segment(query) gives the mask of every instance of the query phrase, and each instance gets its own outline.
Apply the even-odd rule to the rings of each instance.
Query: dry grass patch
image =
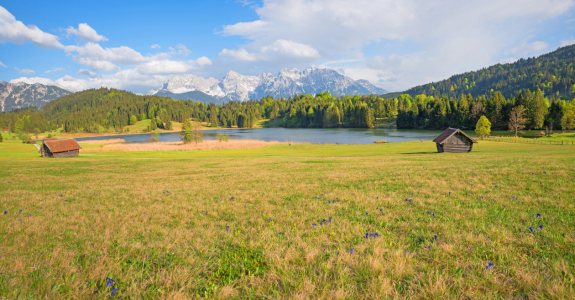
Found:
[[[218,150],[241,149],[258,149],[267,146],[280,144],[282,143],[276,141],[268,142],[257,140],[231,140],[227,142],[221,142],[214,140],[208,140],[198,144],[194,143],[186,144],[182,142],[165,142],[136,144],[125,144],[117,145],[119,144],[107,145],[101,148],[93,149],[83,149],[82,152],[93,152],[116,151],[128,152],[139,151],[182,151],[205,150]]]

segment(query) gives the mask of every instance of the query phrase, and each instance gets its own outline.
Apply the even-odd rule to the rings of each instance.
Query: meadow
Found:
[[[520,144],[480,141],[469,154],[437,153],[433,142],[419,142],[361,145],[279,144],[256,149],[142,152],[88,152],[69,159],[41,159],[33,146],[6,140],[0,147],[0,299],[187,299],[191,298],[236,299],[571,299],[575,293],[575,146]]]

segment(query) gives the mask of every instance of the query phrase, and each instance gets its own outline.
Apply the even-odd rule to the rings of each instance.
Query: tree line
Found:
[[[60,128],[67,132],[122,132],[127,126],[143,120],[150,120],[149,132],[159,128],[171,130],[174,122],[182,123],[190,119],[216,127],[254,128],[259,120],[269,119],[272,126],[306,128],[374,128],[381,119],[392,120],[396,118],[397,128],[441,129],[446,127],[473,128],[480,116],[486,115],[494,128],[507,129],[511,110],[520,104],[527,109],[528,129],[540,129],[546,126],[556,129],[562,129],[562,119],[567,112],[574,110],[572,103],[555,97],[544,97],[540,88],[534,92],[527,90],[518,92],[515,96],[506,98],[499,91],[490,96],[461,95],[457,98],[420,95],[413,97],[409,93],[386,99],[375,95],[338,97],[326,92],[315,95],[298,95],[287,99],[267,97],[243,102],[232,101],[219,105],[173,99],[157,96],[142,96],[119,90],[103,88],[88,90],[68,95],[50,102],[40,110],[31,107],[0,114],[0,126],[14,132],[43,132]]]
[[[514,97],[506,98],[499,92],[495,92],[492,97],[480,96],[475,98],[471,95],[463,95],[457,98],[417,96],[413,99],[405,94],[399,97],[397,121],[397,127],[405,129],[415,128],[428,129],[438,129],[448,127],[454,127],[464,129],[474,128],[480,117],[484,115],[489,119],[493,128],[502,129],[509,129],[509,123],[513,107],[522,106],[525,110],[525,128],[537,130],[545,128],[554,129],[562,129],[565,114],[575,109],[572,103],[554,97],[546,99],[539,88],[534,94],[528,89],[519,92]]]

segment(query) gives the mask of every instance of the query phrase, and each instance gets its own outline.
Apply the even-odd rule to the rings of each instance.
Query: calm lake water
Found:
[[[230,129],[218,131],[216,130],[204,130],[204,139],[215,139],[218,132],[229,134],[229,139],[248,139],[268,141],[274,141],[287,142],[285,141],[308,143],[328,143],[351,144],[371,144],[378,140],[385,140],[388,142],[395,142],[424,140],[431,140],[438,136],[442,131],[430,130],[409,130],[387,129],[361,129],[351,128],[313,129],[291,128],[260,128],[256,129]],[[93,140],[103,140],[117,138],[123,139],[127,142],[142,143],[151,136],[148,134],[133,134],[131,135],[103,136],[97,137],[77,138],[76,141]],[[179,133],[160,133],[159,142],[167,142],[180,141]]]

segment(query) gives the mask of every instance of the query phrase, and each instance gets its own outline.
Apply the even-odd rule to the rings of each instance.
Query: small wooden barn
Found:
[[[42,157],[51,157],[55,158],[68,157],[74,157],[79,155],[79,150],[83,148],[73,139],[64,139],[62,140],[44,140],[41,146],[37,146]]]
[[[469,136],[459,129],[453,128],[449,128],[432,141],[436,143],[438,153],[448,152],[455,153],[460,153],[471,152],[474,143],[478,143],[474,139]]]

